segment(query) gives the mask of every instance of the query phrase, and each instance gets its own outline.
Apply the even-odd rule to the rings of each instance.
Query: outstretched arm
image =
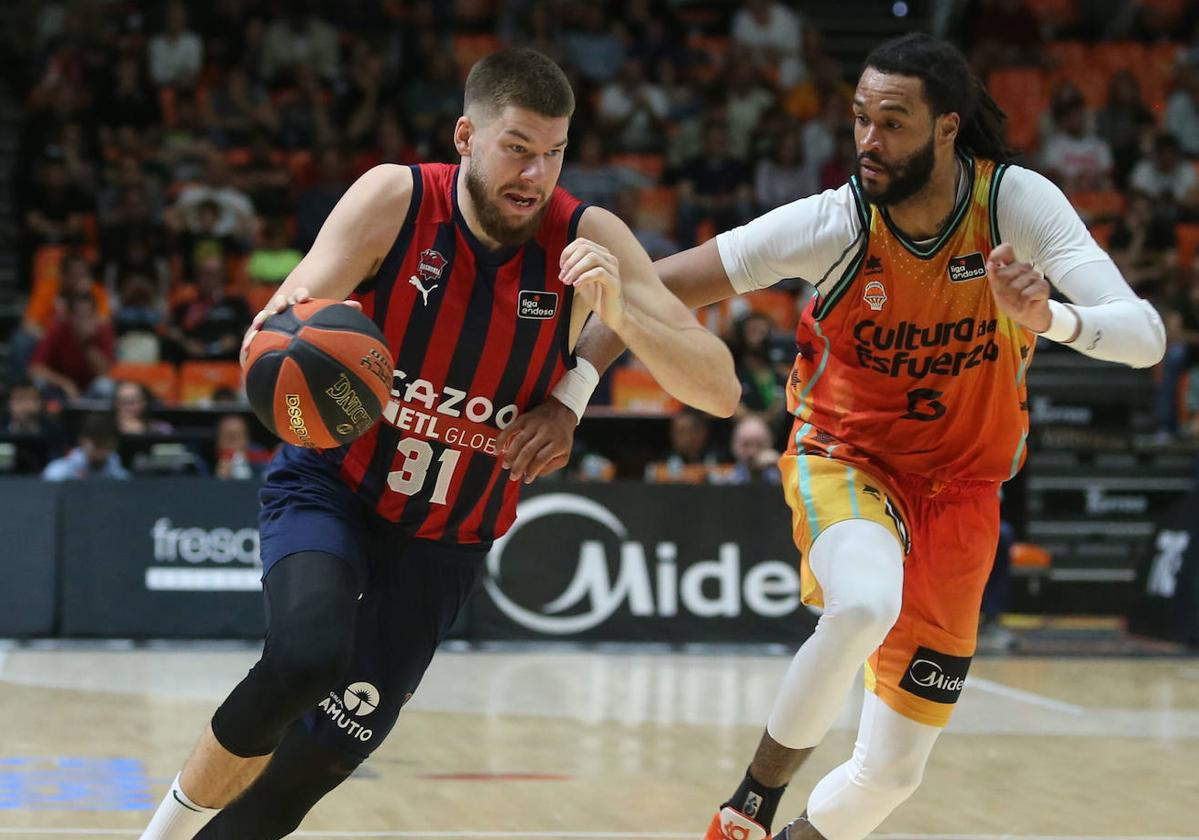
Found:
[[[663,285],[687,307],[694,309],[735,296],[736,292],[726,273],[717,250],[716,241],[712,239],[698,246],[660,260],[652,265]],[[626,344],[618,335],[598,318],[592,318],[583,328],[576,346],[576,355],[587,359],[601,375],[626,350]]]
[[[739,403],[741,388],[735,375],[731,353],[720,338],[702,327],[685,304],[662,284],[650,260],[625,224],[606,210],[594,206],[585,211],[579,226],[580,237],[562,251],[562,282],[575,286],[577,299],[592,310],[621,343],[631,349],[642,360],[662,386],[677,399],[718,416],[731,416]],[[585,345],[576,345],[576,351],[595,364]]]

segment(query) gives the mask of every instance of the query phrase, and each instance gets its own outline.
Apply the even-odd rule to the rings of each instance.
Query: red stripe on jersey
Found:
[[[471,382],[469,393],[495,395],[511,352],[517,326],[508,309],[510,304],[501,294],[492,297],[492,307],[487,338],[480,363]],[[433,506],[416,536],[436,540],[441,539],[453,507],[452,500],[456,499],[474,459],[483,458],[494,460],[493,456],[474,450],[465,450],[457,466],[448,494],[446,504]],[[512,263],[502,268],[496,279],[496,287],[520,282],[520,273]],[[471,522],[469,516],[460,531],[469,535]],[[489,490],[501,470],[494,470],[488,486]],[[481,499],[488,498],[486,492]]]
[[[420,371],[405,371],[406,379],[398,384],[402,390],[413,379],[418,378],[435,383],[443,383],[466,316],[469,294],[454,294],[447,288],[433,329],[432,340],[427,346]],[[476,272],[475,258],[459,230],[456,237],[456,250],[451,274],[446,280],[456,277],[473,277]],[[384,493],[379,503],[378,512],[392,521],[399,521],[410,497],[399,493]],[[405,456],[397,452],[392,457],[392,470],[405,460]]]

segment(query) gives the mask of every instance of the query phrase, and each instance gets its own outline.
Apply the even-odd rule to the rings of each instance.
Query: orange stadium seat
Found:
[[[452,52],[460,73],[461,80],[465,81],[470,69],[477,60],[501,48],[502,44],[498,36],[490,33],[482,34],[457,34],[452,37]]]
[[[1110,241],[1114,228],[1114,224],[1109,222],[1094,224],[1089,227],[1089,231],[1098,245],[1106,250],[1109,246]]]
[[[1021,150],[1033,150],[1038,146],[1039,123],[1041,115],[1048,106],[1048,89],[1044,72],[1031,68],[1009,68],[993,71],[988,78],[988,90],[1009,117],[1008,140],[1011,145]]]
[[[614,166],[622,166],[635,171],[656,182],[660,181],[665,167],[665,161],[664,156],[657,154],[615,154],[610,157],[609,163]]]
[[[207,362],[189,361],[182,364],[180,371],[179,398],[182,403],[189,404],[204,402],[210,400],[216,389],[226,386],[238,392],[242,387],[242,372],[238,362]]]
[[[1047,48],[1054,61],[1054,68],[1050,76],[1050,91],[1064,84],[1069,84],[1079,89],[1088,107],[1093,109],[1101,107],[1106,101],[1110,74],[1106,72],[1096,72],[1096,68],[1090,48],[1082,43],[1069,41],[1051,43]]]
[[[178,376],[177,368],[171,363],[165,362],[115,362],[110,369],[108,377],[115,381],[132,381],[141,384],[150,390],[155,397],[164,402],[169,403],[175,400]]]
[[[1025,5],[1042,23],[1056,28],[1068,25],[1074,22],[1078,16],[1078,0],[1025,0]]]
[[[640,191],[640,202],[638,210],[638,224],[664,233],[673,234],[677,223],[677,210],[678,200],[676,187],[660,186],[645,188]]]
[[[790,332],[795,329],[798,318],[794,295],[788,292],[775,289],[766,289],[749,293],[742,296],[752,311],[764,314],[770,317],[776,328],[785,332]]]
[[[611,393],[613,406],[619,409],[632,411],[664,412],[669,413],[677,411],[681,408],[681,404],[665,392],[649,372],[643,368],[626,366],[612,370]]]
[[[1176,255],[1177,265],[1182,268],[1190,267],[1199,249],[1199,223],[1183,223],[1175,226],[1176,242]]]
[[[1010,552],[1010,559],[1011,565],[1014,569],[1033,570],[1040,570],[1047,569],[1051,566],[1052,560],[1050,553],[1040,546],[1030,543],[1017,542],[1012,545]]]
[[[1072,204],[1085,220],[1105,220],[1109,218],[1120,216],[1124,211],[1126,204],[1125,196],[1120,192],[1113,190],[1101,190],[1099,191],[1077,192],[1068,196]]]
[[[246,299],[251,312],[257,313],[263,309],[273,296],[278,286],[274,283],[268,284],[256,283],[250,285],[246,293]]]

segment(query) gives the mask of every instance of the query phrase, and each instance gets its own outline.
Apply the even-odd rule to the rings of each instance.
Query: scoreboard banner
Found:
[[[487,573],[453,635],[475,640],[635,641],[691,644],[742,642],[797,644],[810,634],[818,616],[801,605],[798,556],[790,535],[790,515],[779,488],[765,485],[728,487],[548,482],[528,490],[511,531],[495,544],[487,560]],[[13,484],[8,545],[30,546],[28,554],[9,553],[6,567],[26,570],[8,577],[29,583],[1,594],[20,606],[0,612],[10,623],[9,636],[51,632],[57,591],[58,632],[67,636],[145,638],[260,638],[264,628],[257,518],[257,483],[187,478],[35,485],[41,497]],[[44,514],[57,504],[57,526]]]
[[[55,630],[58,570],[56,514],[58,503],[58,488],[39,479],[7,478],[0,482],[0,500],[4,513],[0,520],[0,577],[0,637],[49,636]]]
[[[1137,599],[1128,617],[1128,628],[1131,633],[1185,643],[1199,649],[1199,518],[1195,515],[1199,508],[1199,492],[1191,492],[1177,501],[1161,519],[1140,566],[1137,581]]]
[[[149,479],[126,482],[77,482],[62,484],[62,631],[68,636],[149,637],[260,637],[265,630],[257,524],[257,482],[182,479]]]
[[[554,639],[688,643],[767,642],[796,644],[810,634],[818,617],[800,604],[799,563],[790,532],[790,515],[778,487],[763,485],[732,487],[628,484],[547,484],[524,495],[513,528],[495,544],[487,560],[487,575],[473,605],[473,637],[483,639]]]

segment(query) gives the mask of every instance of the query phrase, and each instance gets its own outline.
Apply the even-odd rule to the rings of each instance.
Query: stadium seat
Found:
[[[627,411],[672,413],[681,409],[681,404],[665,392],[649,372],[643,368],[626,366],[612,370],[611,395],[613,407]]]
[[[1181,268],[1185,268],[1191,265],[1199,249],[1199,223],[1183,223],[1175,226],[1176,242],[1176,255],[1177,265]]]
[[[777,329],[788,333],[795,330],[798,317],[795,296],[788,292],[775,289],[766,289],[749,293],[742,296],[751,310],[769,316]]]
[[[263,284],[259,283],[250,285],[246,293],[246,299],[251,312],[257,313],[263,309],[273,296],[277,288],[276,284]]]
[[[1067,26],[1077,20],[1078,14],[1078,0],[1025,0],[1025,4],[1029,11],[1043,24],[1055,29]]]
[[[242,374],[240,366],[237,362],[210,362],[188,361],[181,365],[179,383],[179,398],[181,403],[186,404],[204,403],[211,400],[213,394],[218,388],[227,387],[239,392],[242,387]]]
[[[1022,150],[1033,150],[1038,146],[1039,123],[1041,115],[1048,106],[1048,91],[1044,71],[1031,68],[1009,68],[993,71],[988,78],[988,89],[998,104],[1002,107],[1009,117],[1008,140],[1011,145]]]
[[[1112,233],[1114,229],[1114,222],[1093,224],[1089,227],[1089,231],[1096,242],[1104,249],[1108,249]]]
[[[1010,562],[1013,570],[1019,569],[1025,572],[1048,569],[1052,563],[1052,558],[1049,552],[1040,546],[1031,543],[1017,542],[1012,545],[1010,552]]]
[[[610,157],[609,163],[614,166],[622,166],[635,171],[656,182],[660,181],[665,167],[665,161],[663,156],[659,154],[615,154]]]
[[[132,381],[144,385],[160,400],[166,403],[174,402],[176,395],[178,373],[174,365],[167,362],[123,362],[117,361],[109,370],[109,378],[115,381]]]
[[[453,56],[459,70],[461,81],[465,82],[466,77],[474,63],[481,58],[500,49],[503,45],[496,35],[490,33],[478,34],[473,33],[469,34],[455,34],[452,39],[452,48]]]
[[[1120,192],[1113,190],[1101,190],[1097,191],[1076,192],[1069,195],[1069,200],[1085,221],[1098,221],[1118,217],[1123,214],[1126,204],[1125,196]]]
[[[1095,109],[1101,107],[1106,102],[1110,75],[1107,71],[1097,71],[1090,47],[1078,42],[1067,41],[1050,43],[1046,49],[1054,59],[1054,68],[1049,78],[1051,90],[1066,83],[1080,89],[1088,108]]]
[[[638,212],[638,225],[669,234],[673,234],[677,225],[677,210],[678,200],[676,187],[660,186],[645,188],[640,191],[640,202]]]

